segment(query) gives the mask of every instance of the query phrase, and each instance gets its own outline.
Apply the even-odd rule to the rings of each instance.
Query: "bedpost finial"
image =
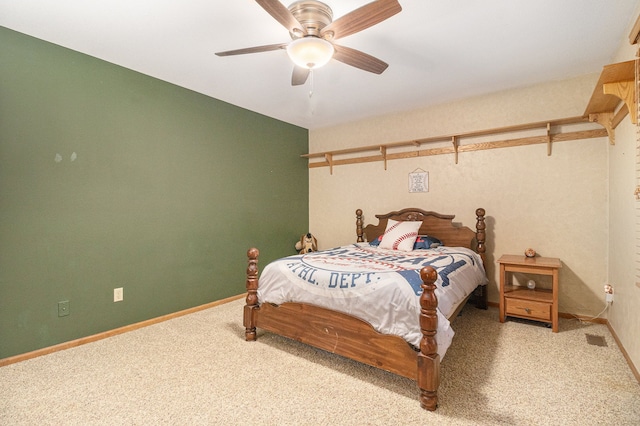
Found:
[[[486,228],[485,219],[485,211],[483,208],[479,208],[476,210],[477,220],[476,226],[477,234],[483,234],[481,235],[477,235],[478,240],[483,242],[484,244],[485,238],[484,232]]]
[[[420,271],[420,276],[423,282],[428,283],[434,283],[437,279],[437,274],[436,270],[432,267],[423,267]]]
[[[356,227],[357,241],[358,243],[363,242],[364,242],[363,233],[363,221],[362,216],[363,212],[361,209],[357,209],[356,212]]]
[[[251,259],[257,259],[259,255],[259,250],[256,248],[250,248],[247,252],[247,257]]]
[[[481,255],[483,262],[486,262],[485,256],[486,246],[485,248],[486,236],[485,209],[479,207],[476,211],[477,218],[476,229],[476,240],[477,244],[476,251]]]

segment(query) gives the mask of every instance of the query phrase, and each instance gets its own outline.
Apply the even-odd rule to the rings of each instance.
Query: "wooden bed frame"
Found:
[[[277,306],[269,303],[259,305],[257,296],[258,282],[258,249],[252,248],[247,251],[248,261],[246,285],[247,293],[244,314],[245,337],[247,341],[256,341],[256,327],[315,347],[415,380],[420,390],[420,405],[427,410],[435,410],[438,402],[437,395],[440,363],[435,336],[437,332],[437,299],[435,294],[437,274],[434,268],[427,266],[420,271],[423,292],[420,298],[420,325],[423,336],[418,351],[414,349],[401,337],[381,334],[373,329],[369,323],[349,315],[312,305],[300,303],[285,303]],[[454,215],[444,215],[415,208],[410,208],[377,216],[379,224],[363,226],[363,213],[359,208],[356,212],[356,230],[358,242],[363,242],[365,235],[369,242],[385,232],[388,219],[403,221],[423,221],[419,234],[437,237],[447,246],[468,247],[479,253],[485,264],[485,210],[481,208],[476,209],[476,231],[452,223]],[[486,309],[487,296],[485,286],[480,286],[474,293],[479,298],[478,307]],[[464,304],[450,317],[455,318]]]

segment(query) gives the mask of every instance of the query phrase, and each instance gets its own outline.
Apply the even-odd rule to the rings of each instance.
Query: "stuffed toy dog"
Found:
[[[315,237],[310,233],[301,236],[300,242],[299,240],[295,245],[296,250],[298,250],[300,254],[308,253],[317,251],[317,241]]]

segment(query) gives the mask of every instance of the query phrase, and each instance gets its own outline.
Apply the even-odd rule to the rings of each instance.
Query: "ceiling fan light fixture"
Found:
[[[323,66],[330,61],[334,53],[334,48],[331,43],[321,38],[314,36],[308,36],[291,41],[287,46],[287,53],[292,61],[299,67],[310,69],[315,69]]]

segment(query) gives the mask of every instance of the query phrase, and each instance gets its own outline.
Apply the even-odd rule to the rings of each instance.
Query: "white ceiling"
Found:
[[[295,88],[290,85],[292,66],[284,50],[238,56],[218,57],[214,52],[290,41],[289,32],[252,0],[0,0],[0,25],[140,72],[310,130],[379,115],[413,109],[496,91],[597,72],[610,62],[635,19],[638,0],[399,0],[404,11],[379,24],[335,42],[368,53],[390,64],[382,75],[373,74],[333,61],[313,73],[313,96],[310,83]],[[371,0],[326,0],[337,18],[365,4]]]

